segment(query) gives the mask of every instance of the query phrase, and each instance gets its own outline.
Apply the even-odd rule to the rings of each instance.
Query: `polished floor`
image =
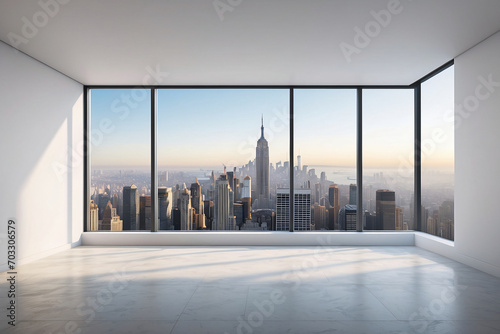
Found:
[[[475,334],[500,333],[500,279],[417,247],[78,247],[17,268],[16,327],[9,326],[3,313],[0,333],[42,333],[46,334],[79,333],[159,333],[164,334],[195,333],[357,333],[426,333]],[[4,314],[8,305],[6,273],[2,273],[0,303]]]

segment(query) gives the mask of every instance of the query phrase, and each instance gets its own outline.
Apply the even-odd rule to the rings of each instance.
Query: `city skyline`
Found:
[[[160,226],[166,230],[266,230],[287,229],[287,189],[294,188],[297,194],[304,192],[306,205],[301,210],[305,214],[300,230],[355,230],[357,205],[356,164],[357,138],[356,89],[294,89],[294,160],[289,162],[289,89],[157,89],[157,148],[158,194],[163,193],[158,206],[164,211],[159,218]],[[97,204],[100,218],[105,208],[107,213],[106,220],[93,225],[136,230],[151,229],[151,211],[150,124],[149,91],[142,95],[133,90],[92,91],[92,137],[91,162],[93,207]],[[390,230],[417,229],[413,216],[414,89],[381,89],[363,89],[363,186],[362,191],[363,229]],[[452,239],[453,216],[449,213],[453,205],[453,163],[447,165],[443,150],[454,150],[444,145],[432,153],[423,145],[422,192],[422,231]],[[452,127],[433,113],[445,110],[450,100],[440,103],[438,109],[426,108],[435,99],[449,98],[444,88],[452,77],[445,71],[443,77],[424,88],[430,91],[422,110],[422,136],[423,142],[437,130],[447,139],[453,138],[448,132]],[[295,174],[293,186],[288,182],[291,170]],[[113,106],[111,113],[103,108],[107,103]],[[135,189],[135,196],[127,195],[131,187]],[[382,192],[391,199],[381,200]]]
[[[200,183],[197,176],[185,172],[171,173],[161,170],[158,176],[159,184],[158,189],[159,225],[164,230],[287,230],[289,188],[287,163],[272,168],[269,162],[269,145],[265,137],[265,131],[261,117],[261,136],[256,143],[254,160],[241,167],[203,175]],[[294,166],[295,181],[294,185],[296,215],[294,215],[294,229],[301,230],[356,230],[357,184],[341,185],[328,178],[326,172],[303,165],[301,157],[297,156],[298,165]],[[115,173],[107,183],[96,184],[96,180],[105,177],[100,170],[94,168],[91,195],[89,230],[151,230],[151,189],[147,172],[140,176],[131,171]],[[363,228],[367,230],[407,230],[416,228],[413,218],[413,187],[400,183],[401,179],[379,171],[372,176],[366,177],[362,191],[363,199]],[[427,188],[422,215],[422,231],[450,239],[454,239],[453,228],[453,198],[435,196]],[[122,181],[133,177],[132,186]]]

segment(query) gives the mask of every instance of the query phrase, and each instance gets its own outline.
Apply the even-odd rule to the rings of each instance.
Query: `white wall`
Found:
[[[500,31],[457,58],[455,64],[455,101],[456,105],[455,116],[455,169],[455,250],[471,265],[500,277],[500,85]],[[496,86],[486,85],[482,81],[488,81],[490,75]]]
[[[0,175],[2,187],[0,206],[0,271],[7,270],[7,223],[10,218],[16,221],[17,240],[17,263],[25,263],[69,247],[73,244],[79,244],[83,225],[83,169],[82,156],[71,151],[83,152],[83,89],[82,85],[29,57],[0,42]]]

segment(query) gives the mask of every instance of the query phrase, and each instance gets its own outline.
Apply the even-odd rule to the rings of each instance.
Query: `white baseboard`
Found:
[[[216,231],[206,232],[191,231],[193,232],[86,232],[82,233],[82,246],[89,246],[319,246],[323,245],[334,246],[414,246],[414,236],[413,232],[336,232],[277,232],[273,231],[261,232],[220,232]]]
[[[28,264],[29,263],[49,256],[60,252],[69,249],[76,247],[81,245],[81,238],[80,240],[71,244],[67,244],[53,248],[52,249],[37,253],[37,254],[21,258],[16,260],[16,267],[22,265]],[[9,264],[2,264],[4,265],[0,265],[0,272],[4,272],[9,270],[8,265]]]
[[[422,248],[464,264],[494,276],[500,278],[500,268],[475,258],[470,257],[461,253],[456,249],[453,241],[451,241],[421,232],[415,232],[415,246]]]

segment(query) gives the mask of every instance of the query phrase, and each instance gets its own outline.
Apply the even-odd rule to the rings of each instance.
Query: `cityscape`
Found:
[[[160,231],[178,230],[183,231],[290,231],[289,192],[289,161],[270,162],[270,146],[265,134],[264,121],[261,117],[260,137],[255,144],[255,157],[244,165],[228,167],[224,165],[218,170],[165,170],[158,168],[158,221]],[[356,231],[357,193],[355,167],[309,166],[302,162],[302,156],[298,155],[294,164],[294,208],[293,227],[295,231]],[[90,215],[87,231],[151,231],[152,214],[151,207],[151,178],[149,170],[99,168],[94,165],[91,172]],[[413,220],[413,178],[391,170],[372,172],[363,179],[363,230],[416,230],[417,226]],[[433,174],[437,181],[422,185],[422,222],[421,231],[452,240],[454,236],[453,174]],[[371,170],[365,169],[364,174]]]

